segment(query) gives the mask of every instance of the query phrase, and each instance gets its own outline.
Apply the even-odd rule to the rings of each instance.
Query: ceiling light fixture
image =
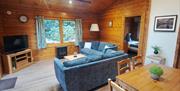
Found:
[[[72,0],[69,0],[69,4],[72,4]]]

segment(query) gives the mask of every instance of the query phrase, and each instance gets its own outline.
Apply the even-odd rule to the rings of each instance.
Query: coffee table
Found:
[[[81,58],[86,57],[85,55],[81,54],[77,54],[76,56],[74,55],[64,56],[64,58],[70,61],[73,60]]]

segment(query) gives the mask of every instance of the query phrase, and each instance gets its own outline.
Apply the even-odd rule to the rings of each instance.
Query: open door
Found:
[[[141,16],[133,16],[131,17],[125,17],[125,34],[124,45],[125,49],[124,47],[125,52],[126,52],[131,56],[136,56],[138,53],[139,46],[140,30],[140,26]]]

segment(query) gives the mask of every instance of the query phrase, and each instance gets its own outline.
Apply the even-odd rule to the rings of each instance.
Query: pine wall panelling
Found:
[[[2,25],[2,17],[1,17],[2,15],[0,14],[0,50],[2,49],[2,34],[3,34],[3,25]],[[1,52],[1,51],[0,51]]]
[[[144,50],[145,52],[144,48],[146,47],[145,39],[146,40],[147,27],[149,12],[149,8],[150,1],[148,0],[119,0],[116,2],[104,12],[99,16],[100,30],[101,28],[100,37],[101,35],[100,40],[103,41],[112,42],[118,45],[118,49],[120,50],[124,50],[125,46],[124,45],[125,29],[125,17],[137,16],[141,16],[140,34],[140,37],[139,54],[143,55],[145,55],[141,53],[145,53]],[[108,22],[111,21],[112,21],[113,25],[112,27],[108,27]]]
[[[35,17],[36,15],[40,15],[51,18],[73,19],[78,18],[82,18],[83,23],[83,40],[97,40],[98,38],[98,33],[95,33],[91,35],[93,36],[88,35],[90,34],[89,27],[91,23],[96,23],[97,21],[96,16],[92,14],[82,14],[70,13],[66,13],[58,11],[54,11],[48,10],[50,11],[44,10],[39,10],[27,8],[11,7],[5,7],[4,5],[4,7],[0,9],[1,10],[2,18],[3,16],[2,21],[4,31],[3,35],[0,37],[10,35],[18,35],[27,34],[29,39],[29,48],[33,50],[33,56],[35,60],[35,61],[40,60],[47,59],[51,59],[55,57],[55,46],[68,45],[70,45],[68,44],[54,44],[48,45],[48,48],[40,50],[37,49],[36,37],[35,26]],[[18,19],[18,17],[21,15],[26,15],[29,17],[29,21],[26,23],[20,23]],[[12,15],[7,15],[6,12],[8,10],[12,11]],[[73,47],[71,47],[69,48],[71,52],[69,53],[73,53],[71,48],[75,48]],[[73,44],[71,43],[70,43],[71,46]]]
[[[2,52],[1,54],[2,48],[2,40],[3,28],[2,23],[1,19],[2,21],[1,12],[0,14],[0,80],[1,78],[3,73],[2,68]]]

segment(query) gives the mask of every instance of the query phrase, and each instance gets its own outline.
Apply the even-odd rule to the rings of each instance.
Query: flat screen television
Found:
[[[26,35],[18,35],[14,36],[5,36],[3,37],[4,45],[4,52],[9,53],[17,52],[20,51],[24,50],[28,48],[28,36]]]

